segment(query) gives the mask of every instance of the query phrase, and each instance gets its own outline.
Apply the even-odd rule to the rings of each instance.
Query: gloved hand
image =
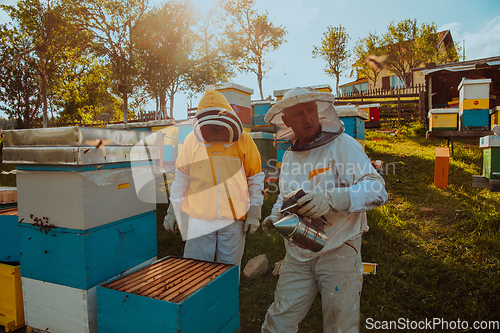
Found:
[[[171,202],[167,211],[167,213],[165,216],[163,225],[166,230],[174,233],[178,230],[176,216],[174,212],[174,210],[172,202]]]
[[[243,227],[243,231],[249,235],[251,235],[257,230],[260,225],[261,210],[261,206],[253,206],[251,205],[248,210],[245,222]]]
[[[318,218],[328,213],[330,209],[337,211],[349,210],[350,204],[350,196],[347,188],[335,188],[334,190],[322,192],[311,192],[297,200],[297,204],[302,207],[297,212],[297,214],[314,219]]]
[[[274,226],[274,223],[278,221],[282,218],[282,214],[275,212],[277,211],[273,211],[270,215],[265,218],[262,224],[263,229],[269,237],[273,237],[275,236],[277,232]]]

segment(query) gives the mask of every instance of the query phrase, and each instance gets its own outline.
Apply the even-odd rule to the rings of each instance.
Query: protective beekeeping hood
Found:
[[[202,142],[205,141],[203,138],[201,129],[207,126],[213,131],[221,132],[222,131],[227,131],[229,140],[230,143],[238,140],[242,134],[243,128],[241,121],[225,98],[220,92],[213,90],[207,90],[202,97],[199,103],[193,124],[194,132],[197,139]]]
[[[322,127],[322,131],[336,134],[334,138],[344,131],[343,123],[341,122],[337,113],[334,108],[333,104],[335,99],[333,94],[324,92],[320,92],[311,88],[296,87],[286,92],[282,99],[273,106],[267,113],[265,117],[265,121],[270,124],[278,126],[279,129],[276,135],[275,144],[277,148],[285,149],[296,139],[295,135],[290,127],[286,126],[282,119],[283,111],[298,104],[306,103],[316,101],[318,108],[319,121]]]

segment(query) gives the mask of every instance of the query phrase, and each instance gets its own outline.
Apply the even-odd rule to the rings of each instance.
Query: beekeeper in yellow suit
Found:
[[[262,332],[285,333],[298,331],[298,324],[305,317],[319,290],[321,295],[324,332],[359,332],[359,311],[363,269],[361,258],[361,235],[368,230],[365,212],[384,203],[388,198],[383,178],[376,172],[362,147],[354,138],[343,132],[344,127],[333,106],[334,95],[307,88],[297,87],[287,92],[281,100],[272,107],[265,116],[265,121],[279,127],[275,144],[279,142],[289,143],[289,148],[284,154],[279,181],[280,194],[270,216],[266,217],[262,225],[265,231],[271,235],[275,232],[274,223],[283,216],[279,213],[284,197],[301,188],[307,193],[296,201],[300,208],[296,214],[315,220],[326,219],[326,225],[317,225],[325,230],[327,237],[326,245],[317,253],[285,241],[286,252],[274,298],[274,303],[269,307],[262,328]]]
[[[184,257],[240,265],[245,243],[245,234],[252,235],[260,226],[261,208],[263,201],[263,190],[264,174],[262,170],[260,154],[252,138],[243,129],[242,123],[223,95],[215,90],[207,90],[200,100],[193,124],[193,131],[185,139],[176,162],[175,178],[170,189],[170,205],[164,221],[165,230],[174,232],[179,228],[185,242]]]

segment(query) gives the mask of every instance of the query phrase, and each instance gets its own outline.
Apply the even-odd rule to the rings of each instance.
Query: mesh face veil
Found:
[[[203,96],[200,101],[193,125],[194,129],[194,133],[197,139],[202,142],[212,142],[216,141],[231,142],[237,141],[241,136],[243,129],[242,123],[225,98],[222,94],[214,90],[208,90]]]
[[[298,104],[301,104],[316,101],[318,112],[319,121],[323,132],[327,132],[326,135],[321,135],[320,139],[308,147],[309,150],[332,140],[344,131],[344,126],[335,110],[333,105],[335,98],[333,94],[324,92],[319,92],[311,88],[296,87],[288,91],[279,102],[274,105],[267,113],[265,117],[265,121],[270,124],[275,125],[280,128],[277,132],[274,144],[278,149],[288,149],[296,139],[292,129],[285,124],[282,119],[283,111]]]

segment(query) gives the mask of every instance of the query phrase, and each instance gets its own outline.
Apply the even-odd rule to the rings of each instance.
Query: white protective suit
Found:
[[[336,131],[338,136],[332,140],[321,145],[312,144],[312,150],[287,150],[284,156],[279,180],[280,194],[272,210],[276,213],[281,207],[284,196],[301,188],[306,192],[330,191],[337,187],[347,188],[350,198],[350,206],[347,211],[330,211],[323,216],[328,220],[325,230],[327,236],[326,246],[320,252],[313,252],[285,241],[287,251],[276,290],[274,302],[269,308],[261,332],[297,332],[299,322],[305,317],[319,289],[322,297],[323,321],[324,332],[355,332],[359,330],[359,302],[362,284],[363,272],[361,257],[361,234],[367,231],[366,211],[384,203],[388,196],[384,188],[385,182],[372,166],[361,145],[353,138],[343,132],[343,125],[334,111],[328,96],[317,92],[306,98],[324,99],[318,107],[323,138]],[[294,141],[293,134],[283,124],[279,124],[284,134]]]
[[[260,155],[251,137],[244,131],[238,118],[222,94],[213,90],[208,90],[200,101],[194,125],[194,131],[188,135],[176,161],[175,178],[171,186],[170,193],[171,204],[175,212],[176,222],[186,243],[183,256],[212,262],[217,253],[216,262],[240,265],[244,249],[245,239],[244,224],[246,219],[253,218],[257,224],[260,217],[260,208],[263,202],[263,187],[264,173],[262,172]],[[220,131],[228,130],[230,134],[230,142],[205,142],[200,129],[204,126],[214,126]]]

